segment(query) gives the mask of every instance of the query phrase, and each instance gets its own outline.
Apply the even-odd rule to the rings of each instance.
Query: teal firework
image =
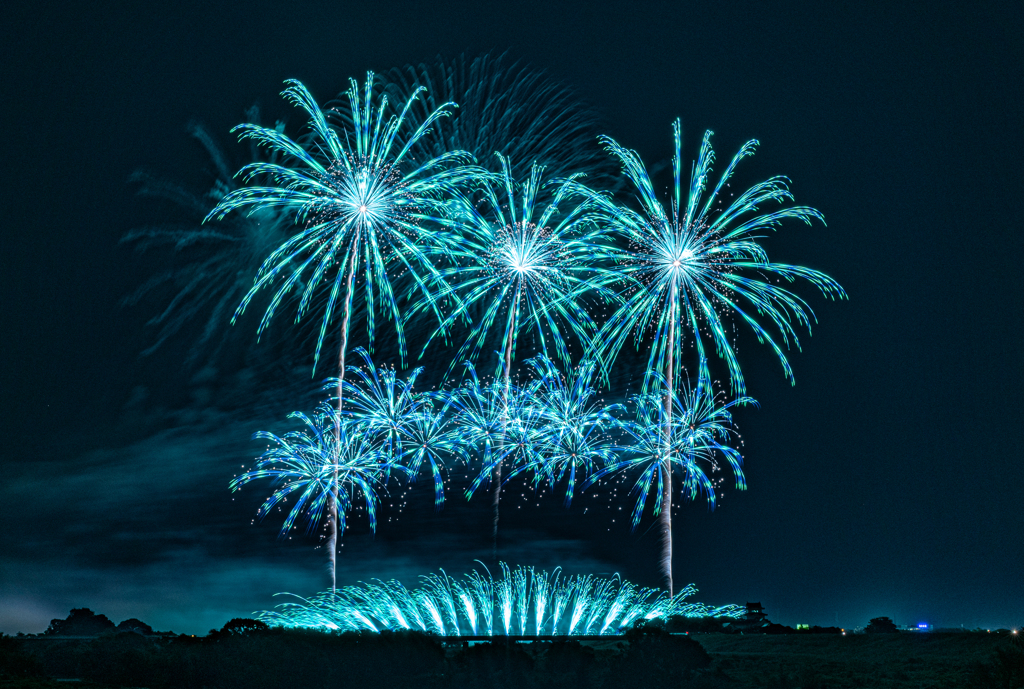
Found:
[[[146,323],[155,331],[153,341],[140,355],[147,356],[158,350],[166,341],[198,327],[185,361],[187,366],[217,365],[217,359],[226,349],[244,346],[226,336],[225,329],[232,313],[252,285],[259,262],[287,237],[291,222],[278,208],[271,208],[247,215],[237,215],[214,228],[202,222],[212,208],[238,187],[231,174],[228,157],[204,125],[193,121],[187,130],[208,155],[213,184],[201,194],[144,170],[135,171],[128,181],[138,185],[139,196],[165,201],[175,208],[174,220],[133,229],[120,242],[132,245],[138,253],[159,251],[169,267],[154,274],[123,300],[126,305],[142,302],[162,304]],[[282,357],[269,355],[256,362],[266,369],[280,361]],[[247,113],[252,120],[258,119],[260,113],[254,108]],[[252,158],[259,158],[259,151],[252,150]]]
[[[567,363],[570,359],[567,338],[574,336],[586,344],[597,327],[587,308],[589,301],[611,298],[606,285],[615,275],[600,263],[608,254],[602,229],[593,221],[590,201],[573,202],[582,185],[559,185],[549,204],[536,204],[542,184],[543,166],[534,166],[527,181],[519,189],[513,179],[510,160],[497,153],[503,171],[497,176],[479,179],[479,205],[466,196],[456,196],[448,208],[461,237],[446,253],[453,264],[440,271],[440,276],[458,295],[459,306],[448,315],[424,346],[424,351],[438,336],[446,336],[460,320],[470,320],[467,337],[452,361],[476,360],[496,331],[505,363],[498,369],[508,378],[520,338],[525,332],[534,335],[540,352]],[[420,299],[412,314],[434,305],[429,295]]]
[[[539,355],[527,362],[535,369],[539,383],[531,393],[531,403],[540,421],[535,441],[536,450],[510,472],[509,479],[521,473],[531,474],[535,485],[547,484],[553,491],[558,484],[565,483],[565,504],[569,507],[577,489],[588,477],[607,465],[616,463],[620,448],[615,436],[620,424],[616,413],[622,409],[622,405],[605,405],[597,398],[593,384],[597,367],[595,361],[585,361],[564,375],[550,359]]]
[[[413,369],[405,379],[400,378],[394,368],[385,366],[376,367],[365,349],[358,348],[354,351],[363,361],[363,366],[351,366],[347,368],[348,375],[340,385],[345,404],[342,415],[353,422],[363,433],[374,438],[389,456],[396,458],[403,454],[403,440],[427,399],[414,388],[416,379],[422,372],[422,368]],[[327,387],[338,387],[337,379],[328,379]]]
[[[446,636],[563,636],[620,634],[639,620],[666,619],[673,616],[740,618],[746,609],[737,605],[712,606],[687,600],[698,591],[690,584],[671,597],[659,589],[640,587],[617,576],[607,579],[586,575],[564,575],[559,567],[551,573],[521,566],[510,568],[502,562],[500,578],[474,571],[458,579],[445,573],[425,575],[419,587],[410,589],[396,581],[364,583],[281,604],[276,610],[257,613],[259,619],[274,626],[353,631],[415,630]]]
[[[449,393],[454,420],[459,432],[460,443],[477,456],[479,465],[484,467],[468,492],[467,498],[486,480],[495,462],[495,453],[501,442],[503,430],[507,418],[513,413],[509,406],[514,406],[517,396],[506,390],[503,381],[496,377],[481,382],[472,363],[466,362],[467,376],[460,385]]]
[[[469,464],[470,456],[463,443],[460,430],[454,422],[453,415],[449,413],[452,403],[447,395],[431,395],[422,406],[411,422],[405,426],[403,451],[399,459],[411,479],[415,480],[424,468],[429,469],[434,491],[435,509],[440,510],[444,502],[444,475],[448,461],[455,460]]]
[[[460,386],[448,393],[453,421],[458,433],[460,443],[467,453],[475,455],[474,477],[466,491],[468,499],[484,484],[493,481],[496,489],[500,488],[501,475],[496,470],[505,463],[516,465],[528,465],[536,462],[539,440],[543,421],[538,406],[532,402],[537,386],[532,384],[522,387],[506,381],[504,377],[495,376],[483,382],[479,379],[473,366],[467,362],[468,375]]]
[[[732,407],[757,403],[752,398],[743,397],[727,400],[724,392],[716,390],[705,361],[701,360],[697,382],[673,394],[671,413],[666,415],[664,394],[643,393],[631,399],[636,408],[636,420],[621,423],[625,436],[623,452],[616,461],[608,463],[589,478],[587,486],[619,472],[640,472],[632,490],[637,499],[632,513],[632,528],[637,528],[652,490],[655,495],[653,510],[655,515],[671,507],[663,504],[666,485],[672,485],[668,473],[676,474],[682,497],[693,501],[703,494],[712,510],[716,503],[716,493],[720,488],[723,463],[731,470],[737,490],[745,490],[746,482],[742,467],[742,455],[735,446],[738,439],[733,423]],[[661,374],[652,371],[650,375],[663,390],[668,386]]]
[[[342,309],[342,360],[346,346],[354,289],[362,287],[369,341],[373,342],[377,313],[381,312],[396,325],[400,355],[406,356],[405,336],[399,311],[399,273],[409,288],[423,297],[428,309],[437,313],[438,295],[445,292],[444,283],[429,256],[427,247],[444,243],[437,210],[456,186],[477,174],[466,152],[454,151],[426,160],[414,160],[409,150],[437,120],[450,114],[451,102],[437,108],[418,124],[411,122],[407,114],[423,89],[414,90],[398,114],[390,113],[387,97],[375,93],[372,72],[361,88],[353,79],[345,102],[325,112],[301,83],[290,79],[282,95],[309,115],[310,134],[297,142],[278,131],[247,123],[234,128],[241,139],[250,139],[286,158],[290,165],[257,161],[239,171],[246,182],[263,182],[230,192],[206,218],[221,219],[233,211],[255,212],[282,207],[293,219],[299,230],[268,256],[234,315],[236,319],[260,290],[273,286],[274,292],[258,329],[262,334],[286,296],[298,297],[297,321],[314,306],[322,311],[314,358],[315,368],[329,326],[338,309]]]
[[[414,103],[412,112],[424,116],[445,101],[454,101],[461,105],[458,115],[441,122],[415,144],[413,150],[422,157],[432,157],[454,150],[467,150],[481,160],[489,159],[495,151],[502,151],[512,163],[514,175],[518,178],[529,175],[531,165],[542,164],[555,178],[583,172],[591,184],[605,187],[617,180],[614,165],[601,150],[597,139],[602,121],[596,111],[586,105],[573,89],[523,62],[510,59],[507,54],[495,55],[487,54],[475,57],[458,56],[388,71],[389,91],[402,101],[419,86],[426,87],[427,91],[423,99]]]
[[[746,391],[743,377],[724,319],[735,315],[752,329],[760,341],[771,346],[791,382],[794,376],[782,346],[799,346],[797,327],[811,328],[816,316],[803,299],[782,285],[800,279],[807,280],[829,298],[845,298],[846,294],[838,282],[817,270],[770,261],[758,241],[789,218],[807,223],[824,220],[820,212],[807,206],[790,206],[764,212],[766,204],[783,204],[793,200],[787,177],[773,177],[733,196],[729,182],[740,160],[753,154],[758,143],[755,139],[742,146],[712,187],[711,174],[714,161],[710,131],[706,133],[688,181],[682,175],[681,124],[674,122],[673,192],[666,205],[659,199],[638,153],[624,148],[609,137],[601,137],[610,153],[621,161],[624,174],[637,189],[640,211],[612,203],[607,197],[589,193],[600,204],[610,227],[629,245],[620,255],[619,269],[625,281],[621,304],[603,325],[594,350],[602,355],[607,370],[628,338],[654,335],[648,367],[667,376],[682,376],[680,360],[684,339],[676,330],[684,328],[693,334],[700,356],[704,355],[704,338],[710,338],[717,352],[727,363],[733,389],[740,395]]]
[[[276,508],[290,501],[291,505],[281,530],[281,536],[285,536],[300,522],[307,522],[307,531],[311,531],[324,520],[325,511],[332,511],[337,504],[338,533],[344,533],[347,515],[357,498],[362,497],[372,530],[376,528],[377,490],[382,487],[391,469],[386,453],[371,439],[357,431],[353,424],[338,421],[337,413],[327,402],[318,407],[312,417],[298,411],[288,416],[302,422],[302,428],[280,436],[262,431],[255,434],[254,439],[266,440],[273,444],[258,459],[254,468],[234,478],[229,485],[233,492],[256,480],[269,479],[274,487],[272,493],[258,510],[257,517],[260,521]]]
[[[348,366],[349,375],[342,384],[345,406],[341,416],[361,435],[379,446],[389,463],[400,465],[408,478],[414,481],[424,467],[429,468],[433,483],[436,509],[441,509],[444,501],[444,473],[447,461],[453,459],[468,460],[468,455],[463,446],[460,430],[454,422],[454,414],[448,413],[453,403],[450,395],[425,393],[415,390],[415,381],[423,369],[414,369],[403,380],[392,367],[376,367],[365,349],[359,348],[355,351],[363,360],[364,366]],[[325,387],[336,388],[337,382],[331,378]]]

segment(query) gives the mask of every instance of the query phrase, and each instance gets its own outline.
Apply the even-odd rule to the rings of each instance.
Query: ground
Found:
[[[897,634],[799,635],[738,635],[704,634],[694,636],[714,658],[714,668],[744,687],[828,687],[832,689],[855,687],[924,689],[968,686],[976,664],[991,662],[996,648],[1008,648],[1006,635],[986,634],[901,633]]]

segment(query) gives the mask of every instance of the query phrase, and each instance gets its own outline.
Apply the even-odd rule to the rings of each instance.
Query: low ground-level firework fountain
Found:
[[[271,625],[349,631],[416,630],[447,636],[565,636],[616,635],[640,620],[665,619],[676,616],[740,618],[745,608],[734,604],[716,607],[686,600],[698,590],[691,584],[670,597],[662,589],[639,587],[616,576],[609,579],[586,575],[565,576],[558,567],[551,573],[521,566],[511,569],[502,562],[500,578],[474,570],[458,579],[443,572],[424,576],[422,586],[410,590],[397,581],[364,583],[281,604],[277,610],[257,613],[258,618]]]

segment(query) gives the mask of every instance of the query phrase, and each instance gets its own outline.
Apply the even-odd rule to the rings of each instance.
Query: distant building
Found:
[[[879,617],[877,618],[872,618],[869,625],[864,629],[865,633],[895,633],[899,631],[897,625],[888,617]]]
[[[753,626],[759,626],[767,621],[767,616],[761,603],[759,602],[746,602],[746,611],[743,619],[746,624]]]

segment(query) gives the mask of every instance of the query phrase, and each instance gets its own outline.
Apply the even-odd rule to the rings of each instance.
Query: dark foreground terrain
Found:
[[[1024,687],[1024,655],[1014,635],[977,633],[903,633],[867,635],[804,634],[800,635],[716,634],[673,635],[658,627],[639,628],[613,640],[512,643],[444,644],[441,639],[417,633],[341,634],[250,627],[235,624],[205,637],[145,636],[136,632],[114,631],[95,638],[41,637],[30,638],[0,637],[0,687],[15,689],[98,689],[112,687],[146,687],[150,689],[258,689],[330,687],[384,688],[541,687],[578,688],[687,687],[708,689],[742,687],[840,688],[845,687]]]

